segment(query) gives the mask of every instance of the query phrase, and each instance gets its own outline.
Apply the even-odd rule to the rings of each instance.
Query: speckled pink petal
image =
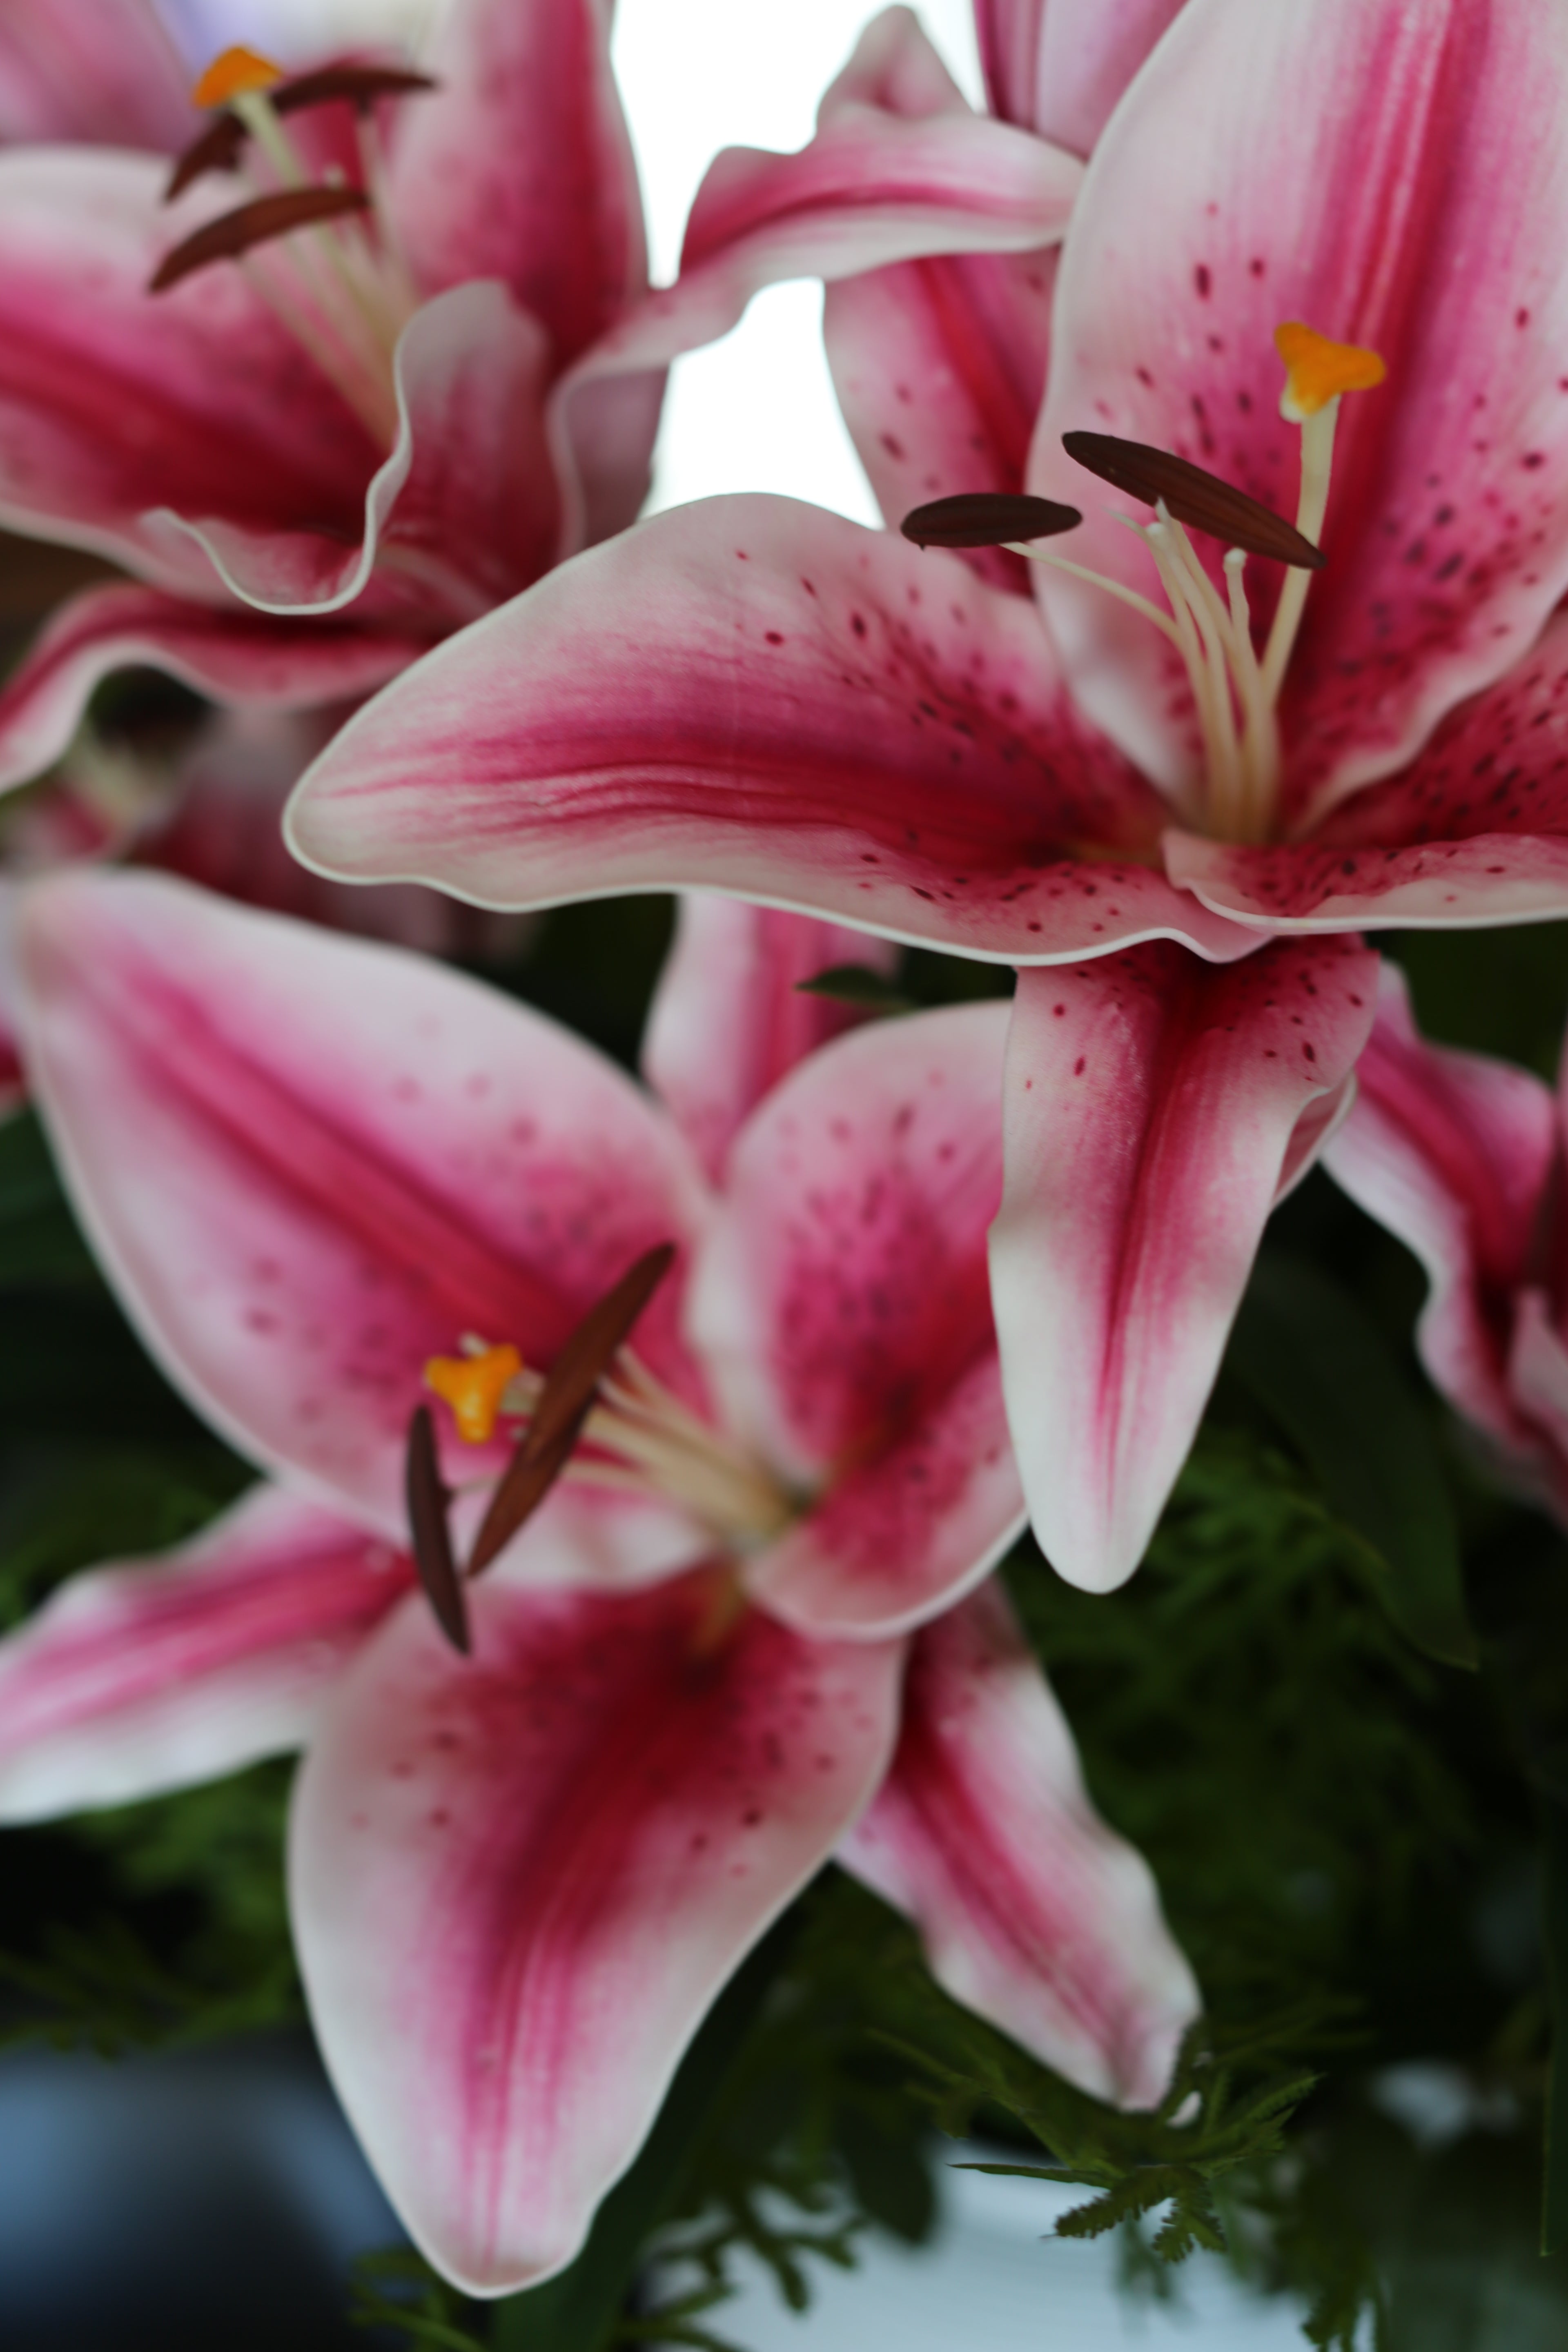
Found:
[[[129,667],[153,667],[215,699],[246,708],[297,708],[360,698],[415,659],[428,640],[420,633],[350,619],[331,623],[279,620],[228,604],[203,604],[140,586],[118,585],[87,591],[60,607],[0,690],[0,789],[26,781],[54,762],[68,747],[91,693],[107,676]]]
[[[348,1521],[273,1486],[258,1486],[194,1540],[157,1559],[91,1569],[61,1586],[32,1620],[0,1643],[0,1819],[21,1821],[125,1802],[223,1774],[303,1742],[350,1658],[414,1580],[410,1560]]]
[[[181,548],[200,549],[225,586],[249,605],[282,615],[334,614],[371,593],[369,610],[394,625],[436,632],[470,619],[526,586],[553,562],[561,529],[561,499],[545,437],[545,396],[552,354],[543,330],[497,282],[479,281],[451,289],[422,305],[402,332],[394,359],[400,425],[397,442],[363,488],[363,510],[346,534],[250,520],[221,507],[210,514],[170,497],[142,522],[142,538],[177,560]]]
[[[1089,1591],[1113,1590],[1136,1569],[1198,1424],[1266,1220],[1280,1191],[1302,1173],[1297,1134],[1304,1117],[1321,1142],[1317,1107],[1338,1095],[1371,1029],[1376,1001],[1376,957],[1355,941],[1278,944],[1220,971],[1163,945],[1068,969],[1021,975],[1006,1060],[1006,1194],[991,1239],[993,1291],[1013,1434],[1037,1538],[1058,1572]]]
[[[248,910],[159,877],[73,873],[34,887],[18,920],[22,1029],[31,1077],[79,1215],[147,1343],[186,1395],[243,1449],[395,1536],[401,1528],[404,1440],[426,1360],[473,1331],[545,1365],[585,1308],[646,1249],[668,1238],[689,1246],[706,1210],[700,1181],[680,1138],[634,1085],[590,1048],[514,1002],[424,959]],[[666,1282],[637,1327],[638,1349],[688,1396],[701,1391],[679,1334],[681,1279]],[[493,1476],[500,1450],[452,1444],[451,1478]]]
[[[1429,1045],[1415,1026],[1402,974],[1384,965],[1376,1024],[1359,1063],[1356,1107],[1324,1154],[1324,1165],[1346,1192],[1417,1255],[1431,1286],[1417,1329],[1422,1360],[1436,1386],[1456,1408],[1502,1444],[1517,1450],[1531,1441],[1507,1379],[1518,1292],[1529,1277],[1530,1256],[1556,1150],[1556,1113],[1550,1090],[1531,1075],[1497,1060]]]
[[[151,510],[167,508],[191,517],[221,517],[237,530],[292,540],[357,544],[365,494],[380,455],[357,419],[236,268],[205,269],[154,298],[147,281],[166,251],[235,199],[221,179],[202,181],[173,207],[163,205],[166,163],[95,149],[44,149],[0,152],[0,520],[24,531],[98,549],[166,585],[210,596],[216,591],[210,562],[196,546],[145,521]]]
[[[188,96],[189,76],[152,0],[7,0],[0,19],[0,142],[87,142],[168,152],[179,149],[194,135],[199,122]]]
[[[1154,1882],[1143,1859],[1100,1819],[1086,1793],[1069,1730],[997,1584],[992,1582],[922,1630],[912,1645],[899,1748],[883,1790],[839,1850],[842,1863],[918,1923],[932,1969],[946,1990],[1080,2088],[1127,2107],[1153,2105],[1166,2090],[1181,2035],[1200,2008],[1192,1972],[1163,1922]]]
[[[1182,5],[1182,0],[975,0],[974,19],[988,93],[996,114],[1088,156],[1126,87]]]
[[[787,499],[742,497],[672,509],[552,573],[527,595],[447,643],[348,725],[301,782],[288,820],[291,847],[317,871],[364,879],[422,878],[481,904],[523,906],[675,887],[718,889],[994,961],[1024,962],[1093,953],[1131,940],[1173,936],[1219,961],[1248,950],[1247,935],[1151,870],[1164,812],[1157,795],[1075,715],[1035,614],[1020,599],[987,589],[962,563]]]
[[[917,504],[958,491],[1021,492],[1031,436],[1045,386],[1056,254],[1044,250],[1020,255],[937,256],[854,277],[827,288],[823,330],[839,404],[885,518],[892,528]],[[982,576],[1016,592],[1033,593],[1029,566],[1003,549],[970,551],[965,558]]]
[[[750,1563],[748,1587],[770,1610],[804,1630],[878,1639],[932,1615],[981,1577],[1020,1529],[1023,1501],[1007,1442],[986,1282],[985,1234],[1001,1194],[1001,1089],[1007,1008],[992,1003],[876,1024],[820,1051],[768,1099],[731,1148],[722,1211],[694,1275],[690,1327],[730,1415],[763,1457],[816,1499],[793,1528]]]
[[[650,1006],[642,1051],[643,1072],[685,1134],[710,1179],[718,1182],[732,1138],[750,1114],[800,1060],[865,1017],[849,1003],[803,992],[801,984],[838,967],[858,966],[873,976],[889,973],[897,959],[891,944],[839,926],[719,897],[689,895],[679,902],[675,940]]]
[[[1166,841],[1166,866],[1170,876],[1219,911],[1274,929],[1467,926],[1568,914],[1568,619],[1550,622],[1535,646],[1496,684],[1450,712],[1403,773],[1363,789],[1304,838],[1268,849],[1232,848],[1177,833]]]
[[[1276,325],[1293,319],[1383,353],[1387,384],[1345,399],[1323,541],[1329,563],[1314,583],[1283,699],[1289,819],[1319,810],[1408,760],[1446,710],[1519,659],[1568,585],[1568,254],[1556,226],[1568,213],[1568,56],[1556,0],[1420,0],[1381,8],[1359,0],[1188,0],[1129,91],[1100,144],[1061,257],[1055,325],[1058,350],[1028,486],[1090,509],[1074,556],[1144,586],[1153,579],[1146,551],[1110,518],[1130,502],[1100,488],[1061,449],[1062,432],[1087,426],[1173,448],[1293,517],[1299,480],[1299,434],[1279,415]],[[1165,639],[1092,586],[1043,574],[1038,588],[1086,706],[1152,776],[1172,784],[1193,768],[1190,706]],[[1254,606],[1267,617],[1279,570],[1254,562]]]
[[[637,2152],[690,2034],[745,1951],[826,1857],[877,1787],[895,1738],[901,1647],[805,1643],[756,1611],[722,1631],[723,1588],[703,1573],[621,1599],[528,1593],[487,1580],[473,1590],[474,1657],[456,1658],[424,1612],[411,1608],[387,1626],[345,1685],[298,1782],[290,1852],[291,1908],[311,2014],[330,2073],[373,2166],[417,2244],[447,2277],[481,2296],[504,2294],[552,2274],[576,2254],[600,2200]]]

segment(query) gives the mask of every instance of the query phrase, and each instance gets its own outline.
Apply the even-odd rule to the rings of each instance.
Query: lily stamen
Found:
[[[372,111],[376,100],[433,88],[428,78],[401,69],[342,65],[287,81],[281,68],[249,48],[232,48],[215,60],[195,87],[195,103],[225,110],[177,163],[168,194],[174,196],[208,171],[239,172],[247,146],[261,157],[278,184],[197,232],[166,255],[151,284],[155,292],[220,259],[235,259],[259,297],[385,450],[395,446],[400,423],[392,366],[398,340],[418,300],[386,204],[385,171]],[[364,186],[352,187],[339,170],[314,181],[285,126],[284,115],[333,100],[353,104]],[[264,265],[256,257],[263,243],[275,247]]]
[[[905,518],[904,532],[921,545],[994,545],[1096,585],[1151,621],[1177,650],[1185,667],[1205,755],[1198,804],[1185,814],[1220,840],[1261,844],[1273,835],[1283,767],[1277,707],[1314,571],[1325,561],[1319,542],[1327,509],[1337,413],[1344,392],[1372,388],[1385,377],[1384,362],[1374,352],[1333,341],[1297,321],[1279,328],[1274,342],[1288,373],[1280,413],[1301,429],[1301,481],[1294,526],[1247,494],[1173,453],[1100,433],[1070,432],[1062,437],[1068,454],[1095,475],[1155,508],[1152,523],[1114,515],[1147,544],[1167,599],[1168,612],[1121,583],[1031,542],[1070,527],[1077,510],[1036,499],[981,493],[931,502]],[[1249,553],[1279,561],[1286,572],[1262,656],[1255,646],[1243,571]],[[1187,525],[1226,541],[1223,597],[1190,541]]]

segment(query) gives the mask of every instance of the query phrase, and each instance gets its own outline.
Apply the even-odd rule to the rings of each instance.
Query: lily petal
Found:
[[[30,1075],[80,1217],[147,1344],[178,1385],[241,1449],[395,1538],[403,1528],[402,1453],[425,1362],[468,1332],[520,1345],[530,1363],[544,1367],[588,1306],[646,1249],[667,1239],[688,1244],[702,1223],[705,1197],[681,1139],[628,1079],[579,1041],[508,999],[424,960],[237,907],[158,876],[74,873],[33,887],[19,918],[20,1020]],[[679,1335],[679,1275],[663,1287],[638,1328],[638,1351],[682,1394],[700,1399],[700,1384]],[[500,1444],[457,1454],[453,1482],[495,1475],[504,1456]]]
[[[1368,9],[1361,0],[1187,0],[1105,131],[1063,252],[1055,315],[1058,354],[1028,482],[1047,496],[1080,496],[1086,479],[1059,446],[1063,431],[1086,425],[1176,450],[1289,515],[1296,509],[1297,432],[1280,417],[1273,328],[1297,319],[1384,355],[1387,386],[1345,401],[1323,541],[1330,560],[1313,587],[1282,701],[1291,822],[1300,822],[1409,759],[1445,711],[1519,659],[1568,585],[1568,254],[1555,226],[1568,211],[1568,62],[1554,0],[1427,0],[1396,9]],[[1173,786],[1191,772],[1190,709],[1165,639],[1095,588],[1052,574],[1038,583],[1058,644],[1092,713],[1152,776]],[[1080,539],[1082,562],[1146,585],[1149,557],[1097,497]]]
[[[185,70],[157,10],[148,0],[9,0],[0,22],[0,142],[94,142],[114,147],[141,146],[161,153],[181,148],[192,134],[193,120]]]
[[[994,1003],[953,1008],[870,1026],[822,1050],[771,1097],[732,1146],[722,1208],[693,1278],[690,1328],[736,1426],[805,1490],[826,1489],[793,1528],[750,1563],[747,1586],[764,1607],[805,1632],[879,1639],[925,1620],[978,1580],[1020,1531],[1024,1504],[1007,1438],[986,1283],[985,1234],[1002,1192],[1000,1108],[1007,1008]]]
[[[1323,1155],[1326,1169],[1352,1199],[1417,1255],[1431,1286],[1416,1330],[1422,1360],[1438,1390],[1476,1424],[1510,1449],[1531,1449],[1532,1436],[1509,1381],[1517,1293],[1527,1278],[1529,1257],[1557,1148],[1556,1111],[1551,1091],[1530,1073],[1493,1059],[1432,1045],[1416,1030],[1403,974],[1384,964],[1376,1024],[1359,1063],[1356,1108]]]
[[[131,1801],[214,1777],[302,1743],[351,1656],[413,1581],[408,1558],[314,1504],[264,1484],[191,1541],[157,1559],[95,1568],[68,1580],[21,1630],[0,1644],[0,1818],[20,1822]]]
[[[827,289],[823,332],[840,407],[886,520],[894,527],[913,506],[956,489],[1021,492],[1032,433],[1045,387],[1057,254],[1043,248],[1029,254],[936,257],[850,278]],[[973,550],[966,559],[982,576],[1016,592],[1032,593],[1028,565],[1005,549]]]
[[[1068,970],[1021,975],[1007,1055],[1005,1201],[992,1235],[993,1292],[1013,1434],[1036,1532],[1058,1572],[1088,1591],[1113,1590],[1136,1568],[1197,1426],[1268,1215],[1280,1192],[1302,1173],[1298,1129],[1324,1140],[1315,1107],[1338,1095],[1370,1032],[1376,1003],[1376,957],[1355,942],[1334,940],[1274,946],[1220,971],[1161,945]]]
[[[1510,1386],[1521,1410],[1533,1427],[1530,1484],[1542,1487],[1560,1518],[1568,1524],[1568,1348],[1553,1319],[1550,1301],[1543,1290],[1531,1286],[1521,1292],[1509,1364]]]
[[[331,540],[357,543],[363,499],[380,456],[362,425],[236,269],[205,270],[154,299],[147,282],[163,254],[230,200],[205,183],[170,207],[161,202],[166,167],[153,158],[83,149],[17,149],[0,154],[0,517],[25,531],[100,550],[169,587],[211,596],[211,564],[189,541],[144,524],[148,511],[166,506],[190,517],[223,516],[237,529]]]
[[[362,524],[343,541],[315,528],[292,529],[164,505],[144,519],[142,535],[160,549],[195,545],[231,593],[261,611],[287,616],[333,614],[362,596],[376,575],[376,610],[406,625],[434,628],[471,618],[530,583],[553,561],[561,527],[559,493],[544,436],[544,397],[551,357],[544,331],[496,281],[477,281],[451,289],[421,306],[400,336],[394,364],[399,418],[398,439],[365,489]]]
[[[710,1181],[719,1182],[731,1139],[753,1109],[798,1062],[864,1016],[850,1003],[803,992],[800,984],[837,967],[858,965],[875,974],[890,971],[897,956],[890,944],[849,929],[714,896],[686,896],[679,903],[676,937],[649,1011],[642,1052],[643,1071],[681,1129]]]
[[[991,1582],[921,1632],[911,1648],[899,1748],[882,1790],[839,1851],[843,1864],[919,1925],[933,1972],[946,1990],[1084,2091],[1129,2107],[1152,2106],[1165,2092],[1181,2036],[1201,2006],[1192,1972],[1164,1924],[1153,1879],[1142,1857],[1102,1822],[1088,1799],[1069,1729],[997,1583]]]
[[[499,278],[548,335],[555,370],[570,363],[647,285],[647,259],[636,167],[609,59],[610,8],[604,0],[457,0],[444,19],[427,64],[437,89],[398,111],[388,176],[391,211],[417,283],[431,293],[478,278]]]
[[[312,2016],[330,2073],[374,2168],[417,2244],[468,2293],[499,2295],[552,2274],[577,2252],[598,2201],[637,2153],[689,2036],[715,1994],[769,1922],[821,1864],[876,1788],[894,1743],[901,1647],[806,1643],[756,1611],[717,1637],[714,1580],[703,1574],[616,1598],[530,1593],[488,1580],[472,1590],[473,1661],[458,1662],[418,1609],[394,1619],[346,1684],[299,1780],[290,1854],[291,1909]]]
[[[423,635],[355,622],[284,622],[229,605],[197,603],[137,585],[118,585],[87,591],[60,607],[0,690],[0,790],[35,777],[67,751],[91,693],[104,677],[121,668],[142,666],[156,668],[216,700],[250,709],[289,709],[360,699],[414,660],[428,642]]]
[[[815,138],[795,155],[742,148],[724,150],[709,168],[688,218],[679,281],[630,310],[565,376],[556,396],[556,444],[569,448],[577,403],[609,378],[643,375],[730,331],[762,289],[797,277],[833,281],[919,256],[1030,252],[1061,236],[1082,176],[1078,159],[1017,131],[971,115],[907,10],[891,10],[868,26],[850,64],[824,100]]]
[[[913,505],[954,488],[1020,491],[1029,440],[1044,388],[1054,252],[939,255],[839,279],[827,289],[823,331],[842,412],[887,520],[894,526]],[[849,64],[822,100],[821,121],[849,107],[877,107],[905,119],[970,113],[965,100],[910,9],[889,8],[865,29]],[[965,559],[997,585],[1027,590],[1027,567],[1002,550],[981,550]]]
[[[975,0],[974,17],[986,85],[994,110],[1004,120],[1029,128],[1073,152],[1089,155],[1121,94],[1180,7],[1184,0]]]
[[[1166,837],[1166,867],[1171,877],[1216,910],[1272,929],[1458,927],[1559,917],[1568,912],[1568,619],[1554,618],[1529,654],[1497,683],[1453,710],[1403,774],[1366,787],[1333,813],[1311,838],[1272,848],[1235,848],[1177,832]]]
[[[479,961],[500,961],[521,943],[515,936],[530,919],[487,915],[417,885],[363,889],[324,882],[290,858],[281,836],[281,814],[293,783],[341,719],[342,705],[308,711],[226,708],[211,713],[174,767],[168,801],[149,818],[132,819],[99,853],[171,873],[243,902],[431,953]],[[69,761],[50,802],[79,810]],[[307,624],[298,633],[312,645],[327,632],[321,624]],[[389,638],[367,632],[368,643],[387,651]],[[264,622],[258,628],[292,632],[292,625]]]
[[[1221,961],[1248,950],[1242,928],[1210,914],[1145,866],[1164,815],[1157,794],[1076,718],[1030,608],[987,588],[961,563],[786,499],[742,497],[673,509],[559,569],[518,601],[450,640],[349,723],[300,784],[286,826],[305,864],[339,877],[426,879],[479,904],[524,906],[674,887],[718,889],[994,961],[1024,963],[1097,952],[1131,940],[1173,936]],[[1087,866],[1070,849],[1087,841],[1100,861]]]

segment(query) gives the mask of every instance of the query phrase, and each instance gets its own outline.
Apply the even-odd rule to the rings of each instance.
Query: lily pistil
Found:
[[[1076,528],[1083,517],[1071,506],[1036,498],[974,493],[932,501],[904,518],[903,533],[921,545],[995,545],[1091,583],[1139,613],[1172,644],[1185,670],[1204,747],[1203,777],[1187,793],[1184,817],[1213,838],[1246,844],[1266,843],[1276,835],[1282,764],[1278,705],[1314,572],[1326,560],[1319,541],[1328,503],[1338,412],[1345,393],[1373,388],[1385,379],[1384,362],[1374,351],[1334,341],[1297,320],[1278,327],[1274,343],[1287,372],[1279,413],[1301,430],[1300,488],[1295,526],[1234,486],[1175,454],[1108,434],[1078,430],[1063,435],[1063,446],[1078,465],[1154,509],[1152,522],[1118,516],[1150,549],[1166,601],[1164,608],[1131,587],[1037,544]],[[1267,638],[1258,646],[1244,575],[1249,555],[1283,563],[1285,572]],[[1188,535],[1200,530],[1225,544],[1223,597]]]

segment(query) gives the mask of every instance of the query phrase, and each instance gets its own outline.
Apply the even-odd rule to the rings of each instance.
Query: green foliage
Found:
[[[1441,1455],[1427,1412],[1379,1331],[1348,1292],[1321,1268],[1268,1249],[1258,1262],[1227,1348],[1226,1365],[1276,1420],[1313,1471],[1332,1510],[1371,1546],[1380,1570],[1373,1586],[1393,1619],[1418,1647],[1440,1662],[1474,1668],[1479,1655],[1466,1612],[1457,1524]]]
[[[1200,1439],[1139,1576],[1111,1608],[1058,1580],[1029,1547],[1009,1567],[1015,1595],[1079,1736],[1091,1785],[1107,1813],[1152,1860],[1176,1928],[1222,2014],[1274,2013],[1356,1988],[1364,1940],[1398,1917],[1417,1873],[1453,1864],[1476,1834],[1467,1787],[1443,1756],[1436,1675],[1394,1630],[1377,1598],[1377,1569],[1360,1537],[1334,1517],[1309,1476],[1257,1433],[1214,1428]]]

